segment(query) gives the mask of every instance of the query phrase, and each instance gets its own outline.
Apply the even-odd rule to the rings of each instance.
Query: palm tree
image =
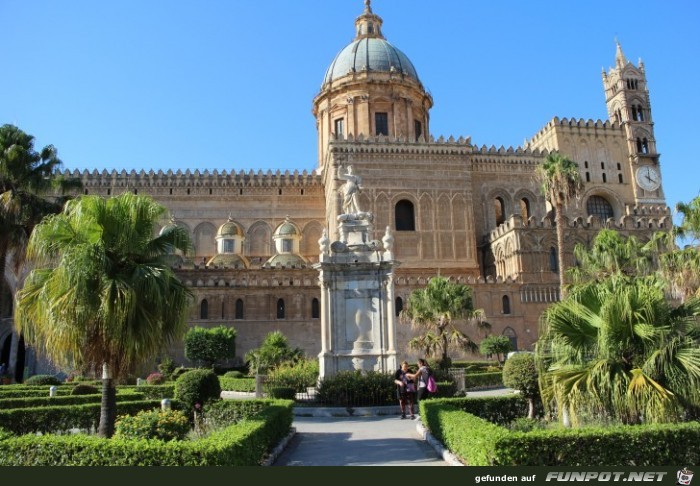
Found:
[[[549,307],[543,316],[536,355],[541,379],[540,384],[545,406],[556,404],[564,420],[569,416],[574,424],[584,423],[590,417],[618,420],[624,423],[652,423],[680,421],[686,412],[700,405],[700,300],[692,299],[675,308],[665,299],[664,282],[655,276],[637,278],[616,274],[600,282],[591,282],[574,287],[566,299]]]
[[[600,281],[613,275],[620,274],[631,276],[641,276],[651,274],[654,267],[654,261],[655,249],[642,243],[633,236],[625,237],[615,230],[603,229],[598,232],[589,248],[582,244],[577,244],[574,249],[574,254],[579,265],[571,268],[567,272],[575,284],[583,283],[591,280]]]
[[[423,328],[425,333],[414,340],[413,348],[432,352],[438,350],[441,354],[441,367],[449,366],[449,359],[448,352],[450,345],[456,345],[466,350],[477,352],[479,347],[472,339],[453,325],[455,320],[464,319],[478,323],[482,322],[483,311],[473,309],[472,289],[465,285],[452,283],[446,278],[438,276],[430,279],[427,286],[423,289],[414,290],[409,298],[407,307],[402,313],[403,318],[409,320],[412,324]]]
[[[82,369],[103,367],[103,402],[98,433],[108,438],[113,433],[116,408],[114,382],[125,376],[142,361],[155,356],[184,333],[186,312],[190,305],[191,293],[165,262],[165,257],[175,250],[187,251],[190,246],[188,232],[173,225],[158,236],[154,236],[154,226],[165,214],[166,209],[147,197],[125,193],[117,197],[106,199],[95,196],[82,196],[67,203],[62,213],[45,218],[32,233],[28,247],[28,256],[36,265],[18,295],[15,325],[29,341],[45,350],[48,356],[60,365],[76,365]]]
[[[542,193],[552,206],[555,212],[555,221],[557,240],[559,277],[561,298],[565,297],[565,260],[564,235],[565,231],[564,220],[564,209],[572,199],[579,197],[583,189],[583,183],[579,171],[578,164],[567,157],[555,152],[549,154],[536,170],[536,179],[540,182]]]
[[[700,238],[700,196],[697,196],[688,204],[680,202],[676,205],[676,211],[682,215],[682,221],[679,227],[677,227],[676,234],[681,237],[687,238],[691,238],[696,241]]]
[[[0,229],[0,291],[4,284],[4,279],[7,261],[11,255],[16,271],[24,261],[26,245],[33,228],[48,214],[56,213],[60,211],[66,199],[63,195],[68,191],[81,187],[81,182],[77,179],[64,177],[57,173],[61,165],[56,149],[50,145],[45,147],[39,152],[34,151],[34,138],[13,125],[6,124],[0,127]],[[4,298],[5,292],[0,292],[0,299]],[[4,303],[0,302],[0,308],[4,308]]]

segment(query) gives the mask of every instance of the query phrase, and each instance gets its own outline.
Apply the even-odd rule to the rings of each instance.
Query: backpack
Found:
[[[431,372],[428,378],[427,385],[427,391],[431,393],[433,393],[437,392],[437,385],[433,376]]]

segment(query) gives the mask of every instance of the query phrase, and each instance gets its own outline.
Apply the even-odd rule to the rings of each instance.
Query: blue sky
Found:
[[[67,169],[123,169],[313,170],[316,165],[316,132],[310,104],[332,59],[354,36],[354,20],[363,10],[362,0],[181,1],[0,0],[0,44],[4,46],[0,84],[0,123],[13,123],[37,138],[37,145],[55,144]],[[518,146],[554,117],[607,119],[600,70],[614,64],[615,38],[619,39],[629,60],[645,62],[668,205],[692,199],[700,193],[700,162],[694,117],[700,115],[700,98],[694,94],[699,80],[700,4],[692,1],[564,2],[374,0],[372,9],[383,18],[386,38],[409,56],[436,102],[431,114],[432,135],[471,136],[475,145]]]

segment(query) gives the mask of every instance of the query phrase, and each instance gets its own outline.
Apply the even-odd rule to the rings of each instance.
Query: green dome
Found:
[[[242,230],[238,224],[230,219],[220,227],[217,232],[217,237],[232,236],[245,236]]]

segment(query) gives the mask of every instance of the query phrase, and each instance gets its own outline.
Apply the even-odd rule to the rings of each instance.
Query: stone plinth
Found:
[[[393,259],[391,249],[383,246],[381,242],[369,239],[372,229],[372,216],[366,212],[354,215],[342,215],[338,217],[340,239],[330,244],[327,239],[320,242],[322,251],[318,264],[313,266],[320,272],[321,293],[322,349],[320,355],[320,378],[345,370],[392,372],[397,368],[393,271],[399,263]]]

